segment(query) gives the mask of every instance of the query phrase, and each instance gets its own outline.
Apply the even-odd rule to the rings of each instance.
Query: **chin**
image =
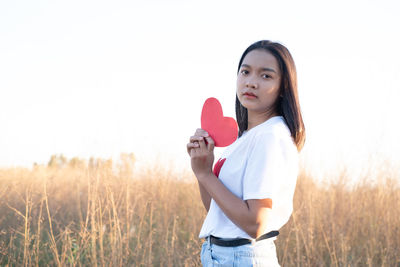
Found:
[[[247,109],[252,109],[256,108],[256,105],[255,104],[251,102],[246,100],[245,98],[244,100],[240,101],[241,105]]]

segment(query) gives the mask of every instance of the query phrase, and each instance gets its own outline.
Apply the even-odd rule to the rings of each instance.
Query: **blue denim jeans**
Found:
[[[209,242],[209,238],[207,238],[202,245],[201,256],[201,262],[204,267],[220,266],[229,267],[239,267],[256,266],[275,267],[280,266],[276,254],[276,249],[273,238],[260,241],[251,244],[234,247],[226,247],[218,246]]]

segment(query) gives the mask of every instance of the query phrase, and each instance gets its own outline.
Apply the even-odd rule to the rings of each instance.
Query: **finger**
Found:
[[[191,143],[193,142],[187,144],[187,151],[190,155],[190,150],[194,148],[198,148],[199,146],[199,144],[196,140],[195,142]]]
[[[213,151],[214,147],[215,147],[215,143],[213,139],[211,137],[207,137],[205,138],[207,142],[207,148],[209,151]]]
[[[207,149],[205,142],[205,140],[203,139],[200,141],[199,142],[200,149],[205,150]]]
[[[208,132],[203,129],[199,128],[196,130],[196,131],[195,135],[204,137],[208,137],[209,136]]]
[[[187,146],[188,149],[196,148],[200,147],[199,146],[198,142],[193,142],[195,143],[188,143]]]
[[[203,137],[198,135],[193,135],[195,136],[191,136],[189,140],[191,143],[197,142],[203,139]]]
[[[200,144],[198,143],[194,145],[196,146],[196,147],[191,148],[189,153],[190,157],[194,157],[194,156],[199,154],[200,150]]]

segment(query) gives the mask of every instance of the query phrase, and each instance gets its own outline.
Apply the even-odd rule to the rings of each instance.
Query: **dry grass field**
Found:
[[[36,166],[31,169],[16,168],[0,170],[0,266],[201,266],[199,257],[201,242],[197,236],[206,213],[202,206],[195,178],[190,172],[180,172],[166,169],[161,166],[148,166],[147,171],[135,172],[133,168],[134,158],[125,155],[117,165],[105,160],[86,162],[76,159],[69,160],[53,157],[50,166]],[[299,177],[294,201],[295,209],[292,217],[276,241],[281,266],[400,266],[400,178],[396,172],[382,166],[381,170],[370,173],[357,184],[349,186],[347,174],[343,172],[337,182],[321,185],[303,171]]]

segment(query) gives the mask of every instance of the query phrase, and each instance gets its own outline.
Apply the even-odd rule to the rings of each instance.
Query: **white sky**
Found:
[[[308,166],[322,169],[335,168],[339,159],[359,168],[368,158],[391,157],[400,153],[398,117],[400,113],[400,33],[400,6],[398,1],[194,1],[187,0],[177,1],[0,1],[0,166],[31,166],[33,162],[46,163],[52,154],[62,153],[68,157],[116,157],[122,152],[134,152],[141,163],[153,160],[164,162],[171,161],[183,168],[191,168],[185,147],[188,139],[200,125],[200,114],[203,102],[209,97],[217,97],[223,105],[225,115],[234,117],[234,107],[237,64],[242,53],[248,45],[263,38],[281,42],[291,51],[297,65],[300,97],[308,138],[302,156]],[[216,157],[223,151],[217,148]]]

